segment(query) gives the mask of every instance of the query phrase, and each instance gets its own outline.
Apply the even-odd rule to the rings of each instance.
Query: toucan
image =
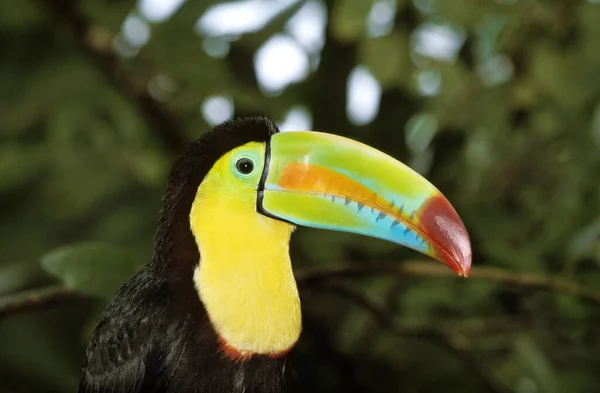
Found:
[[[461,276],[468,276],[471,265],[471,247],[467,231],[455,210],[444,196],[422,176],[389,155],[356,141],[332,134],[312,131],[279,131],[275,123],[263,116],[226,121],[190,143],[173,164],[159,216],[152,260],[118,290],[101,316],[85,353],[79,393],[269,393],[282,392],[290,385],[288,357],[300,337],[302,328],[300,299],[289,255],[290,236],[297,226],[343,231],[387,240],[410,248],[441,261]]]

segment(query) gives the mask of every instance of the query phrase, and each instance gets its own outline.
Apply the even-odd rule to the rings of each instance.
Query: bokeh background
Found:
[[[183,145],[222,121],[236,116],[268,115],[284,129],[315,129],[352,137],[394,155],[431,180],[452,202],[468,227],[474,247],[474,270],[468,281],[451,275],[449,269],[392,244],[347,234],[301,229],[293,239],[293,259],[299,278],[313,269],[356,267],[359,273],[303,283],[305,326],[302,342],[293,356],[298,392],[420,392],[600,393],[600,2],[561,0],[277,0],[6,0],[0,6],[0,392],[75,392],[84,347],[108,296],[152,256],[152,238],[170,164]],[[399,266],[399,271],[373,275],[383,266]]]

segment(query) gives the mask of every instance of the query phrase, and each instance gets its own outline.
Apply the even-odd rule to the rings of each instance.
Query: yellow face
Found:
[[[208,198],[213,197],[217,197],[222,200],[238,200],[240,208],[244,204],[249,208],[254,209],[256,204],[256,191],[262,174],[265,161],[265,143],[252,142],[235,149],[227,153],[216,162],[203,181],[199,189],[198,197]]]
[[[257,190],[265,161],[265,144],[253,142],[237,148],[224,155],[216,162],[199,187],[190,212],[190,225],[200,252],[201,259],[194,276],[195,285],[213,326],[217,333],[227,346],[242,355],[261,354],[277,355],[290,349],[298,339],[301,327],[300,303],[289,257],[289,240],[294,227],[290,224],[267,217],[256,211]]]

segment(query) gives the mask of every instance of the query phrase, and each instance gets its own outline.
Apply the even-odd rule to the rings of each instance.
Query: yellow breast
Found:
[[[195,285],[213,326],[219,336],[232,348],[243,354],[260,354],[275,355],[289,350],[298,340],[301,330],[301,316],[299,295],[293,274],[289,254],[289,242],[294,226],[259,214],[253,209],[247,208],[253,201],[241,199],[237,196],[225,196],[203,191],[203,187],[210,187],[210,181],[201,186],[190,213],[190,224],[199,248],[201,260],[194,274]]]

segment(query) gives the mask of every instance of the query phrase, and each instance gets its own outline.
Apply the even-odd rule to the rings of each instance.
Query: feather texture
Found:
[[[195,240],[190,230],[189,216],[192,203],[199,185],[218,158],[235,147],[253,141],[266,143],[277,128],[272,122],[263,118],[252,118],[225,123],[191,144],[174,163],[160,215],[159,225],[155,238],[155,254],[152,262],[138,273],[122,287],[109,303],[98,324],[85,354],[79,393],[274,393],[284,391],[287,359],[255,355],[246,360],[234,361],[224,355],[193,282],[193,274],[201,260]]]

